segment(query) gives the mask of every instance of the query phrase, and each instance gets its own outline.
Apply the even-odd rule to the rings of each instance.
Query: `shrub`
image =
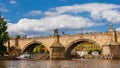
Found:
[[[6,52],[7,50],[5,46],[1,45],[0,48],[0,56],[3,56]]]

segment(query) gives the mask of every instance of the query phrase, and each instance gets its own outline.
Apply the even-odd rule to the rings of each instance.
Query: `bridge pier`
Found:
[[[65,47],[63,46],[62,45],[59,41],[58,29],[55,29],[54,32],[54,36],[55,40],[53,44],[51,45],[50,50],[51,48],[50,54],[50,58],[51,60],[56,59],[64,59],[64,57]]]
[[[120,47],[119,43],[118,43],[114,41],[111,40],[109,41],[104,45],[106,46],[103,46],[103,50],[102,54],[103,54],[101,58],[102,59],[109,59],[107,60],[112,59],[120,59]]]

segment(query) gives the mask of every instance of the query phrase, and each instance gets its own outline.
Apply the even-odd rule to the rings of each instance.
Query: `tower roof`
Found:
[[[56,42],[56,41],[49,47],[52,48],[60,48],[64,47],[60,42]]]

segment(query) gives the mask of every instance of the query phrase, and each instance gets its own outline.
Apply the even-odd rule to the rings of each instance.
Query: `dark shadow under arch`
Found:
[[[66,58],[71,58],[72,54],[71,56],[71,52],[73,49],[75,47],[79,44],[81,44],[85,42],[89,42],[97,45],[101,48],[99,44],[96,42],[92,40],[88,39],[78,39],[80,40],[76,40],[70,43],[66,49],[64,54]]]
[[[22,51],[22,53],[27,52],[32,52],[35,47],[39,45],[44,45],[42,46],[46,47],[44,44],[38,41],[33,41],[29,43],[25,45],[25,46]]]

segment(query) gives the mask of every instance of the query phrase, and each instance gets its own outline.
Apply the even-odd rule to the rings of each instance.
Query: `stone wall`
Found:
[[[64,35],[60,36],[60,43],[66,48],[67,48],[71,45],[69,44],[73,44],[77,42],[76,41],[84,40],[84,39],[88,40],[89,43],[89,40],[95,41],[92,43],[96,42],[94,43],[100,44],[98,45],[102,47],[109,39],[111,39],[111,36],[112,36],[113,39],[114,37],[113,36],[115,35],[111,35],[110,36],[110,32],[102,32],[100,33],[93,33],[79,34],[68,35]],[[32,44],[33,43],[34,45],[34,41],[38,41],[37,42],[42,44],[46,47],[47,47],[49,51],[50,49],[50,47],[54,41],[54,37],[52,36],[48,36],[50,37],[45,37],[31,38],[23,38],[19,39],[19,44],[17,45],[21,48],[20,49],[24,50],[22,49],[26,49],[24,48],[30,45],[30,42]],[[117,39],[117,40],[120,44],[120,32],[117,32],[116,34],[117,36],[116,35]],[[14,39],[10,39],[10,46],[14,46],[15,44],[15,40]],[[4,44],[7,46],[8,46],[8,43]]]

